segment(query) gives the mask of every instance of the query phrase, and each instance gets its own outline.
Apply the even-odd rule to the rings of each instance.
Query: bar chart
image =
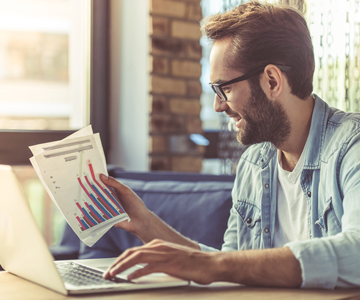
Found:
[[[95,243],[113,226],[117,223],[130,220],[115,192],[100,180],[100,174],[107,174],[107,168],[105,156],[103,151],[99,134],[92,134],[91,126],[83,129],[69,137],[63,140],[32,146],[30,148],[34,155],[30,160],[34,167],[48,193],[70,226],[82,242],[91,247]]]
[[[78,212],[74,215],[79,224],[81,230],[84,231],[114,217],[125,213],[116,195],[112,190],[101,183],[96,178],[93,166],[89,159],[87,162],[89,176],[84,174],[82,178],[77,176],[77,180],[83,192],[86,196],[86,201],[82,201],[84,205],[80,205],[79,201],[75,201]]]

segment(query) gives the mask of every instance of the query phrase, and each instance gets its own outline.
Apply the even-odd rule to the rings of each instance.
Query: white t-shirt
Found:
[[[274,239],[273,247],[281,247],[288,242],[309,239],[308,220],[308,214],[307,199],[304,194],[300,183],[305,157],[306,144],[296,166],[292,172],[287,171],[282,168],[281,156],[282,154],[280,150],[278,150],[278,160],[277,165],[278,171],[277,198]]]

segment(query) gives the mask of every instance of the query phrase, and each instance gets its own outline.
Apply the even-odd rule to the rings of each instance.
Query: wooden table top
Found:
[[[227,283],[217,283],[206,286],[194,284],[184,287],[136,291],[109,293],[79,296],[66,296],[62,295],[23,279],[4,271],[0,273],[0,300],[46,300],[50,299],[54,300],[67,299],[90,299],[94,300],[101,299],[119,299],[120,295],[122,300],[126,300],[130,299],[134,300],[141,299],[169,299],[175,300],[180,299],[221,299],[232,300],[245,299],[249,300],[254,299],[275,299],[273,300],[289,299],[293,300],[298,299],[345,299],[350,300],[360,299],[360,289],[332,290],[315,290],[272,288],[248,287]]]

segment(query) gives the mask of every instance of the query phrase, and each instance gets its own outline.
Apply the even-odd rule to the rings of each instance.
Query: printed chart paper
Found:
[[[99,177],[100,172],[107,175],[106,163],[100,139],[99,134],[93,134],[90,125],[63,140],[29,147],[34,156],[30,160],[36,172],[48,193],[63,215],[70,226],[81,240],[90,247],[94,244],[116,223],[130,219],[121,204],[114,191],[110,188],[103,184]]]

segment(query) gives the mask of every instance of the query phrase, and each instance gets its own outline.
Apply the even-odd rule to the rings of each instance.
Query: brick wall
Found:
[[[199,40],[201,36],[199,22],[202,18],[200,0],[150,0],[150,56],[149,60],[150,66],[150,123],[149,146],[150,170],[165,170],[199,172],[202,166],[202,155],[205,149],[190,142],[189,135],[193,133],[202,133],[202,129],[200,117],[200,97],[202,90],[200,82],[201,70],[200,60],[202,56],[202,51]]]

